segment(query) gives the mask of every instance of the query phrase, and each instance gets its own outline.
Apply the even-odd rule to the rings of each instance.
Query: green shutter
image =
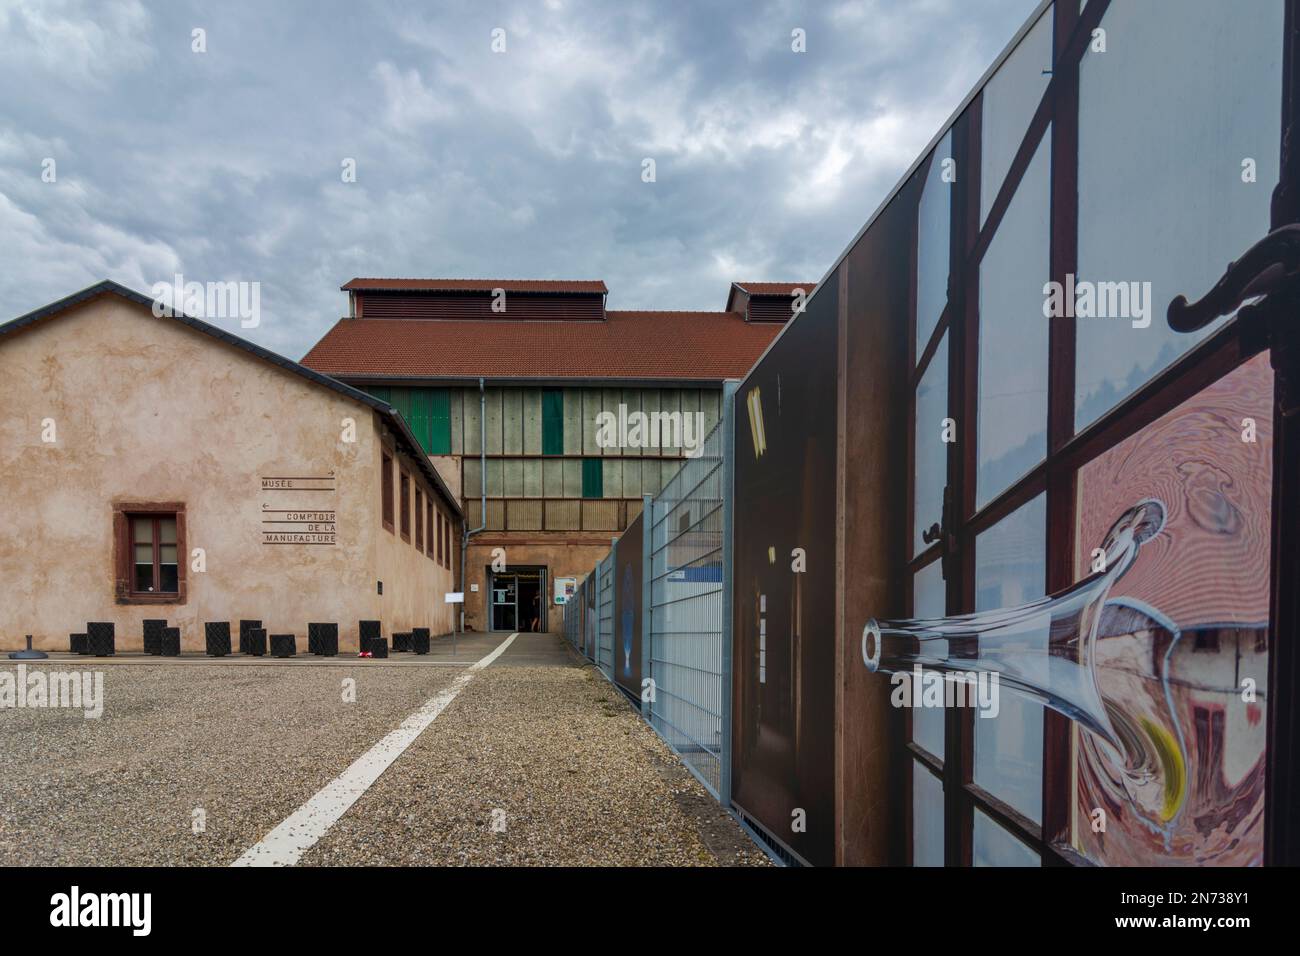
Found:
[[[451,453],[450,398],[448,389],[439,389],[374,386],[369,389],[370,395],[395,407],[406,421],[411,431],[427,454],[442,455]]]
[[[410,411],[407,417],[413,433],[427,454],[429,450],[429,434],[430,414],[428,390],[420,388],[410,389]]]
[[[582,462],[582,498],[603,498],[603,461],[599,458],[585,458]]]
[[[542,454],[547,455],[561,455],[564,451],[564,412],[563,389],[543,389],[542,394]]]
[[[411,418],[411,389],[403,387],[393,387],[391,390],[391,398],[390,402],[402,416],[409,425]]]
[[[426,389],[428,408],[428,432],[429,440],[425,450],[432,455],[451,455],[451,406],[449,389],[443,389]]]
[[[419,436],[413,424],[413,408],[414,394],[417,390],[405,387],[393,387],[390,389],[391,395],[390,404],[396,409],[418,440]]]

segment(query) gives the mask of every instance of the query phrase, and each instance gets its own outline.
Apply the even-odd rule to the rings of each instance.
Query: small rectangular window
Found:
[[[140,504],[119,504],[114,507],[114,536],[115,590],[118,603],[185,603],[185,568],[181,558],[185,549],[184,526],[184,505],[179,503],[160,504],[144,503]]]
[[[424,548],[424,508],[423,493],[418,487],[415,492],[415,546],[419,551],[423,552]]]
[[[435,518],[434,519],[435,512],[432,495],[426,499],[426,546],[425,553],[431,560],[435,560],[435,553],[436,545],[434,536]]]
[[[393,472],[393,460],[388,454],[382,454],[381,483],[382,523],[390,532],[394,530]]]
[[[411,532],[410,497],[410,476],[403,471],[400,477],[400,532],[403,539],[409,541]]]
[[[440,509],[437,513],[437,531],[436,554],[436,560],[440,566],[443,562],[443,519]]]
[[[177,532],[175,514],[152,514],[148,515],[129,515],[130,543],[132,566],[131,591],[135,594],[176,594],[178,590]]]

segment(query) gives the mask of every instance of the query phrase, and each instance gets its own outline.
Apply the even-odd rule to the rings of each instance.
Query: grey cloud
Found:
[[[180,271],[193,280],[260,280],[264,321],[251,337],[294,358],[301,355],[345,309],[338,285],[355,274],[605,278],[612,308],[721,308],[730,279],[818,279],[1035,6],[1032,0],[798,3],[309,3],[16,4],[0,0],[0,50],[26,52],[0,58],[0,123],[0,318],[12,317],[107,276],[144,290]],[[58,158],[59,183],[40,182],[41,159]],[[506,29],[508,53],[490,52],[492,28]],[[207,30],[208,53],[189,50],[194,27]],[[790,31],[806,30],[808,53],[791,53]],[[356,158],[358,182],[340,182],[343,158]],[[657,183],[640,181],[644,157],[656,159]]]

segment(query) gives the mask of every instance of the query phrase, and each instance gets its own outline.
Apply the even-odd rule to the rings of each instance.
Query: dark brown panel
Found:
[[[733,801],[798,856],[820,866],[834,863],[835,801],[834,731],[837,387],[838,279],[832,276],[808,302],[806,312],[785,329],[736,395],[735,543],[733,657]],[[806,571],[793,570],[792,551],[800,547],[806,555]],[[794,826],[801,817],[807,829]]]
[[[505,311],[493,311],[493,294],[479,292],[445,293],[376,292],[356,292],[358,316],[368,319],[444,319],[457,320],[476,319],[499,320],[580,320],[601,321],[604,317],[604,297],[596,295],[538,295],[506,292],[504,299]]]

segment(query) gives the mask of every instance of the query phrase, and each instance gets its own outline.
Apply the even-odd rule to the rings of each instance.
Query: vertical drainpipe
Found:
[[[485,380],[481,376],[479,380],[480,396],[480,455],[481,459],[480,472],[480,522],[477,528],[470,529],[463,524],[463,529],[460,579],[463,592],[468,590],[466,577],[467,557],[467,549],[470,536],[484,530],[486,526],[486,459]],[[461,620],[461,632],[465,631],[465,605],[462,601],[460,614]],[[488,600],[485,592],[484,601]]]

